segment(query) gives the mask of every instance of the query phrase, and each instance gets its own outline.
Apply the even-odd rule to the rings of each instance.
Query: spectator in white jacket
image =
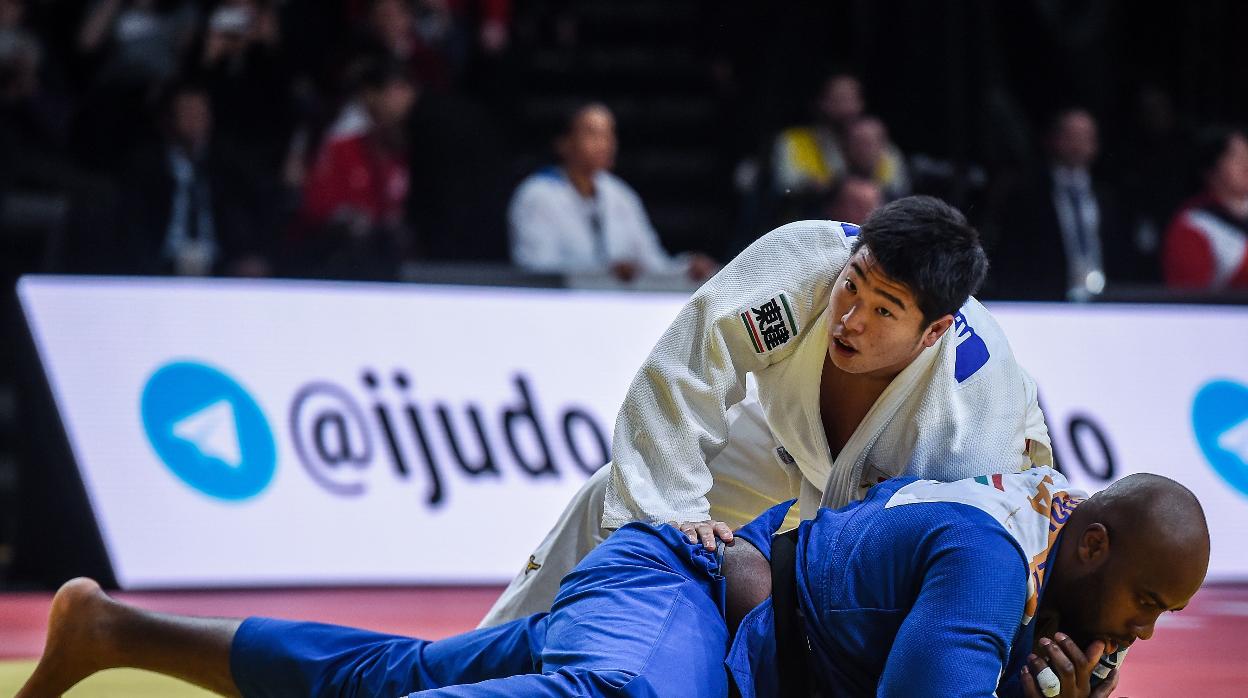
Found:
[[[617,147],[614,116],[606,106],[593,102],[575,109],[554,142],[560,163],[534,172],[519,185],[510,202],[508,213],[511,259],[516,266],[532,271],[562,273],[607,272],[626,282],[642,274],[685,272],[695,281],[705,280],[717,270],[717,264],[703,253],[671,256],[663,248],[636,191],[612,173]]]

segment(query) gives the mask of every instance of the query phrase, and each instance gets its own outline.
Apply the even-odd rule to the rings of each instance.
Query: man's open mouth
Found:
[[[836,337],[833,337],[834,346],[841,352],[850,354],[857,353],[858,350]]]

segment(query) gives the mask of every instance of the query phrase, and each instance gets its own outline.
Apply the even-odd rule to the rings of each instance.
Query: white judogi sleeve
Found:
[[[802,221],[783,226],[761,237],[696,292],[658,342],[636,376],[624,400],[615,428],[611,482],[606,492],[603,528],[615,528],[634,520],[655,522],[707,520],[710,510],[706,495],[713,483],[706,463],[726,446],[727,410],[745,396],[745,375],[786,359],[828,304],[831,285],[847,261],[856,229],[829,221]]]

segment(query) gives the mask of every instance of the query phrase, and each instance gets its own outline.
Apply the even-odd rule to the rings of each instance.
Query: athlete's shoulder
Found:
[[[986,513],[1018,542],[1022,550],[1030,556],[1047,547],[1049,528],[1061,526],[1080,501],[1086,499],[1086,493],[1072,485],[1060,472],[1048,466],[1031,468],[1021,471],[977,476],[949,482],[918,480],[898,488],[885,505],[885,509],[927,503],[954,503],[968,506]]]
[[[946,342],[952,345],[952,353],[945,349],[947,356],[946,361],[952,361],[956,380],[960,388],[968,389],[990,375],[1013,375],[1019,367],[1005,332],[996,317],[976,298],[970,296],[953,316],[953,324],[948,331]],[[978,377],[976,381],[969,380],[974,376]]]
[[[836,233],[852,241],[857,238],[860,226],[851,223],[824,219],[805,219],[791,222],[780,226],[772,230],[769,234],[796,231],[805,231],[823,234]]]
[[[780,226],[759,237],[734,259],[717,278],[728,288],[712,285],[714,291],[726,291],[746,302],[764,301],[784,290],[800,307],[793,308],[809,320],[810,313],[820,313],[826,305],[825,288],[833,282],[848,260],[856,231],[845,228],[841,223],[823,220],[803,220]]]
[[[759,237],[726,267],[722,280],[737,286],[745,286],[738,295],[745,301],[763,301],[785,290],[798,304],[799,315],[809,318],[809,313],[820,313],[827,304],[824,292],[840,272],[850,255],[856,230],[838,222],[823,220],[802,220],[780,226]]]
[[[927,479],[916,479],[907,482],[901,478],[885,482],[897,482],[901,485],[891,491],[886,508],[922,502],[960,502],[971,503],[980,508],[989,508],[994,503],[1007,503],[1006,517],[1035,497],[1038,492],[1070,492],[1081,498],[1086,496],[1083,491],[1073,487],[1063,474],[1053,468],[1045,466],[1029,468],[1021,471],[976,476],[948,482]]]
[[[859,227],[849,223],[827,220],[799,220],[777,227],[760,237],[752,246],[764,249],[789,249],[809,253],[818,250],[826,250],[844,254],[850,250],[857,238]]]

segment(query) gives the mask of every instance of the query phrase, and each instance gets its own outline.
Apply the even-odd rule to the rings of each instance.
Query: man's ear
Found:
[[[953,324],[953,316],[947,314],[930,324],[924,332],[922,342],[925,348],[933,346]]]
[[[1077,555],[1081,562],[1092,564],[1101,564],[1108,556],[1110,544],[1108,531],[1104,525],[1099,523],[1093,523],[1085,528],[1079,539]]]

